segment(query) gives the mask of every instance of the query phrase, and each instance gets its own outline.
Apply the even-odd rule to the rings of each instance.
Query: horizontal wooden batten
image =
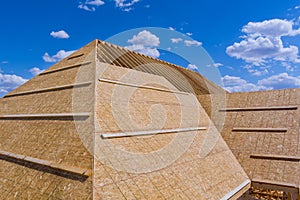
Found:
[[[190,128],[184,128],[176,129],[158,130],[141,131],[133,132],[128,132],[110,133],[105,133],[101,134],[101,137],[104,139],[120,138],[125,137],[145,136],[159,134],[165,134],[181,132],[196,131],[202,130],[206,130],[208,128],[204,127],[194,127]]]
[[[287,128],[247,128],[235,127],[237,128],[233,128],[232,131],[235,132],[287,132]]]
[[[45,71],[39,74],[40,76],[48,74],[57,72],[70,69],[79,67],[88,65],[92,63],[93,62],[84,62],[86,63],[82,63],[68,66],[56,69],[50,70]]]
[[[22,114],[4,115],[0,115],[0,119],[18,119],[31,118],[35,119],[44,118],[50,118],[56,120],[54,119],[66,118],[70,118],[74,119],[79,118],[88,118],[90,115],[90,113],[51,113],[49,114]]]
[[[290,161],[294,162],[298,162],[300,161],[300,157],[294,156],[289,156],[279,155],[263,154],[252,154],[251,153],[250,158],[259,159],[276,160]]]
[[[266,184],[278,186],[285,187],[294,188],[298,188],[296,185],[288,183],[282,182],[278,182],[267,180],[256,179],[252,179],[252,182],[262,184]]]
[[[75,55],[68,58],[66,59],[69,60],[74,59],[80,57],[81,57],[85,54],[82,53],[82,54]]]
[[[84,83],[80,83],[65,85],[59,86],[46,88],[35,90],[33,90],[21,92],[5,95],[4,98],[27,95],[38,93],[48,92],[60,90],[75,88],[83,87],[88,86],[92,84],[92,82],[82,82]]]
[[[218,110],[221,112],[230,112],[247,111],[265,111],[286,110],[297,110],[298,108],[298,106],[275,106],[271,107],[252,107],[236,108],[226,108]]]
[[[170,90],[156,87],[148,86],[144,86],[130,83],[126,83],[113,80],[105,79],[102,78],[98,80],[101,82],[103,82],[110,83],[120,85],[139,88],[145,89],[149,89],[159,91],[173,93],[183,94],[187,95],[190,93],[173,90]]]
[[[54,163],[50,161],[40,159],[27,156],[6,151],[0,150],[0,159],[15,163],[26,167],[37,169],[37,170],[55,174],[58,175],[68,178],[82,180],[82,181],[86,180],[90,175],[91,177],[91,170],[89,169],[84,169],[76,167],[68,166],[61,164]]]

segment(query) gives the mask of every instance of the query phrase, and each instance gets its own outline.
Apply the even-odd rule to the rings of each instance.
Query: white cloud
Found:
[[[220,67],[224,65],[221,63],[213,63],[215,64],[210,64],[206,66],[208,67]]]
[[[290,63],[286,62],[282,62],[281,64],[284,68],[285,67],[286,70],[290,72],[292,72],[298,67],[296,66],[295,66]]]
[[[169,27],[169,30],[173,31],[177,30],[175,28],[171,27]]]
[[[198,70],[198,67],[194,64],[188,64],[188,65],[187,69],[194,70]]]
[[[224,65],[221,63],[214,63],[213,66],[216,67],[220,67]]]
[[[63,59],[68,56],[74,52],[76,51],[69,51],[61,50],[59,51],[55,54],[56,55],[50,56],[47,52],[42,56],[44,57],[42,57],[45,62],[57,62]]]
[[[223,77],[222,76],[222,81],[225,86],[232,86],[246,84],[247,82],[246,80],[242,79],[239,77],[231,76],[227,75]]]
[[[28,71],[31,73],[35,76],[39,74],[45,70],[38,69],[40,68],[37,67],[33,67],[35,68],[32,68]]]
[[[189,32],[185,33],[189,36],[192,36],[193,34]]]
[[[100,6],[105,4],[104,1],[100,0],[91,0],[93,1],[88,1],[84,4],[96,6]]]
[[[247,70],[249,73],[255,76],[262,76],[268,74],[269,72],[268,68],[271,68],[269,67],[264,67],[266,66],[261,67],[258,69],[255,68],[251,65],[246,65],[242,67]]]
[[[222,78],[222,81],[224,85],[224,89],[225,89],[230,92],[244,92],[255,91],[264,90],[271,89],[264,86],[256,85],[252,83],[247,82],[246,80],[242,79],[239,77],[231,76],[227,75]]]
[[[174,43],[178,43],[184,40],[181,38],[171,38],[171,42]]]
[[[152,48],[146,47],[142,45],[133,45],[125,47],[130,50],[138,52],[142,54],[148,55],[149,56],[154,57],[156,58],[160,56],[160,55],[159,51],[155,48]]]
[[[225,89],[231,92],[246,92],[250,91],[269,90],[283,89],[290,88],[299,88],[300,86],[300,77],[297,77],[291,76],[286,73],[281,73],[281,74],[270,76],[270,77],[259,80],[256,84],[250,83],[243,79],[239,77],[231,76],[227,75],[222,78],[222,80],[224,85],[224,89]]]
[[[9,92],[19,86],[25,83],[28,80],[16,75],[13,75],[0,73],[0,96],[5,94]]]
[[[275,89],[292,88],[299,88],[300,86],[300,77],[295,77],[291,76],[286,73],[280,73],[282,74],[274,75],[272,76],[258,81],[258,85],[260,85],[271,88],[271,89]]]
[[[151,47],[155,46],[155,47],[159,46],[160,42],[160,40],[157,36],[146,30],[144,30],[138,33],[138,34],[133,36],[133,38],[128,40],[128,43],[130,43],[134,45],[139,45],[141,44],[145,46]]]
[[[284,46],[281,37],[284,36],[295,36],[300,34],[300,29],[293,29],[294,22],[285,20],[275,19],[259,22],[250,22],[242,28],[242,32],[247,35],[242,36],[243,40],[241,42],[237,42],[232,45],[226,48],[226,52],[229,56],[245,60],[246,62],[254,64],[256,66],[260,66],[272,61],[287,61],[296,63],[300,62],[298,54],[298,47],[292,45],[288,46]]]
[[[273,37],[290,36],[294,36],[300,34],[300,29],[293,29],[293,21],[289,21],[280,19],[272,19],[270,20],[266,20],[262,22],[250,22],[245,26],[242,28],[242,32],[246,33],[252,36],[269,36]]]
[[[70,37],[68,33],[67,33],[63,30],[61,30],[56,32],[52,31],[50,34],[51,36],[55,38],[64,39],[68,39]]]
[[[141,0],[114,0],[115,2],[116,7],[117,7],[123,10],[124,11],[128,12],[132,10],[133,8],[132,6],[140,1]]]
[[[95,7],[91,7],[91,8],[86,5],[82,4],[79,4],[78,7],[80,9],[81,9],[88,11],[93,12],[97,9]]]
[[[101,6],[105,4],[105,2],[101,0],[87,0],[87,1],[83,3],[81,2],[79,3],[78,8],[81,9],[88,11],[93,12],[97,9],[95,8]]]
[[[294,9],[299,9],[300,7],[300,5],[296,6],[295,5]]]
[[[266,69],[261,70],[255,69],[249,69],[248,72],[255,76],[262,76],[267,74],[270,72]]]
[[[203,44],[201,42],[194,40],[184,40],[184,44],[187,46],[200,46]]]
[[[181,38],[171,38],[171,42],[174,43],[178,43],[183,41],[185,45],[186,46],[190,47],[191,46],[201,46],[202,44],[201,42],[194,40],[184,40]]]
[[[157,36],[146,30],[144,30],[133,36],[134,37],[130,39],[129,38],[128,43],[132,44],[130,46],[126,46],[126,48],[143,54],[154,57],[159,57],[160,55],[160,54],[157,48],[158,47],[160,43],[160,39]]]

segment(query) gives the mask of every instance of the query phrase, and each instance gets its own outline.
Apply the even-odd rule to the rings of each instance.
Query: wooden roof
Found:
[[[235,199],[249,189],[250,185],[249,177],[265,179],[259,176],[265,169],[264,159],[270,159],[269,153],[276,154],[275,159],[268,161],[267,180],[275,181],[272,165],[277,164],[285,169],[280,173],[286,183],[299,186],[299,179],[286,174],[299,172],[299,166],[292,165],[299,156],[299,141],[294,139],[299,136],[299,119],[299,110],[290,106],[299,106],[299,90],[284,90],[289,96],[282,97],[273,105],[274,101],[266,100],[259,104],[253,99],[257,96],[247,93],[228,96],[228,107],[264,107],[281,106],[279,110],[254,111],[240,111],[228,112],[225,125],[221,136],[218,123],[214,122],[216,111],[211,110],[224,105],[215,101],[213,96],[218,94],[227,95],[222,89],[195,72],[97,40],[95,40],[10,93],[0,100],[0,199],[15,197],[41,199],[51,198],[58,199],[110,199]],[[287,131],[265,133],[254,131],[247,133],[231,130],[244,127],[251,128],[281,128]],[[259,142],[258,137],[271,137],[267,150],[262,146],[253,144],[252,134],[255,141]],[[267,119],[261,123],[254,115],[258,113],[270,120],[274,113],[280,118],[272,119],[272,126]],[[263,98],[268,99],[269,95],[276,100],[278,92],[258,94]],[[102,135],[112,133],[118,137],[106,138]],[[282,140],[281,154],[275,150]],[[284,155],[288,160],[278,160],[278,155]],[[244,95],[249,96],[250,101],[243,101]],[[249,114],[251,124],[247,124],[246,118]],[[255,119],[261,126],[253,126]]]

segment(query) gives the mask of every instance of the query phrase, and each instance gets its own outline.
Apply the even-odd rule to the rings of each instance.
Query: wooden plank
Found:
[[[297,110],[298,108],[298,106],[273,106],[271,107],[251,107],[235,108],[224,108],[219,110],[219,112],[230,112],[247,111],[265,111],[286,110]]]
[[[250,158],[259,159],[277,160],[282,160],[287,161],[298,162],[300,161],[300,157],[294,156],[289,156],[279,155],[263,154],[252,154],[251,153]]]
[[[23,114],[5,115],[0,115],[0,119],[12,119],[29,118],[63,118],[77,118],[75,117],[81,118],[85,118],[90,116],[90,113],[51,113],[47,114]]]
[[[69,60],[74,59],[80,57],[84,55],[83,53],[81,54],[75,55],[68,58],[66,59]]]
[[[85,181],[90,175],[91,177],[91,170],[89,169],[84,169],[76,167],[63,165],[61,164],[54,163],[50,161],[40,159],[27,156],[6,151],[0,150],[0,159],[27,167],[46,172],[72,179]]]
[[[287,128],[248,128],[240,127],[236,127],[232,129],[232,131],[237,132],[287,132]]]
[[[252,179],[252,182],[262,184],[266,184],[278,186],[285,187],[294,188],[298,189],[299,188],[295,185],[290,183],[280,182],[273,181],[269,180],[256,179]]]
[[[4,98],[12,97],[17,96],[29,95],[31,94],[47,92],[61,90],[75,88],[88,86],[92,84],[92,82],[82,82],[84,83],[80,83],[65,85],[59,86],[46,88],[35,90],[33,90],[21,92],[10,94],[5,95]]]
[[[86,63],[82,63],[68,66],[56,69],[50,70],[45,71],[39,74],[39,76],[45,75],[47,74],[54,73],[70,69],[79,67],[84,66],[86,66],[92,63],[93,62],[84,62]]]
[[[188,95],[190,93],[173,90],[170,90],[156,87],[148,86],[144,86],[130,83],[126,83],[113,80],[105,79],[102,78],[98,80],[101,82],[104,82],[109,83],[121,85],[125,86],[134,87],[140,88],[147,89],[155,90],[165,92],[175,93]]]
[[[151,130],[147,131],[129,132],[109,133],[105,133],[101,134],[101,136],[104,140],[105,139],[119,138],[126,137],[143,136],[159,134],[165,134],[181,132],[196,131],[201,130],[205,130],[208,128],[204,127],[194,127],[190,128],[173,129],[161,130]]]

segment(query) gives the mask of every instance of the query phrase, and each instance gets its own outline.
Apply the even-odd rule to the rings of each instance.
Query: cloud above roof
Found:
[[[35,67],[33,69],[32,67],[29,71],[32,75],[36,76],[37,75],[44,71],[44,70],[39,69],[41,68]]]
[[[0,96],[1,96],[7,93],[28,81],[28,80],[20,76],[12,74],[6,74],[0,73]]]
[[[300,75],[299,77],[295,77],[287,74],[288,73],[280,73],[282,74],[275,75],[259,80],[256,84],[252,83],[250,83],[240,77],[226,75],[226,76],[222,77],[222,81],[224,85],[224,89],[225,89],[231,92],[247,92],[251,91],[268,90],[274,90],[288,88],[299,88],[300,86]]]
[[[242,36],[242,41],[234,43],[233,45],[227,47],[226,52],[229,56],[241,59],[256,66],[260,66],[271,61],[287,61],[295,63],[299,63],[300,61],[298,54],[299,51],[297,47],[293,45],[285,46],[282,40],[282,36],[288,36],[292,37],[300,34],[300,29],[293,29],[294,23],[295,22],[291,21],[278,19],[274,19],[270,20],[266,20],[262,22],[250,22],[242,28],[242,32],[246,34]]]
[[[63,59],[71,54],[75,52],[74,50],[70,51],[61,50],[59,51],[55,54],[56,55],[50,56],[47,51],[43,56],[44,57],[42,57],[45,62],[57,62]]]
[[[160,54],[157,48],[159,46],[160,42],[160,38],[149,31],[145,30],[144,30],[135,35],[130,39],[127,42],[132,45],[126,46],[127,50],[128,49],[156,58],[160,56]]]

